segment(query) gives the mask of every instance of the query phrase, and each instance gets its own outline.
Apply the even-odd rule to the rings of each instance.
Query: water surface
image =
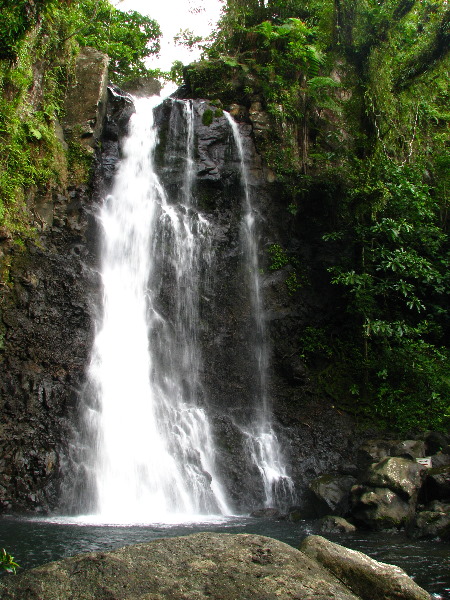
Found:
[[[317,532],[317,523],[313,521],[304,521],[297,523],[245,517],[211,517],[200,522],[163,524],[117,525],[87,524],[81,520],[70,522],[65,518],[47,519],[20,519],[4,516],[0,521],[0,546],[8,549],[23,568],[31,568],[44,563],[85,552],[112,550],[127,545],[147,542],[160,538],[187,535],[203,531],[256,534],[268,536],[282,541],[297,548],[304,537]],[[400,566],[420,585],[429,591],[436,598],[450,600],[450,543],[433,540],[411,540],[399,533],[382,533],[359,532],[348,535],[324,535],[329,539],[350,548],[361,551],[380,561]]]

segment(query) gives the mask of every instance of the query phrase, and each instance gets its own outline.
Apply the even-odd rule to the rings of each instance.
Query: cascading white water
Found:
[[[101,210],[100,219],[103,229],[102,267],[103,303],[89,369],[90,389],[96,397],[96,403],[91,401],[87,416],[98,441],[93,468],[96,482],[96,512],[102,520],[110,522],[161,521],[189,518],[199,514],[229,514],[225,495],[215,470],[213,442],[207,415],[201,405],[202,390],[198,375],[200,360],[197,337],[198,327],[198,300],[201,264],[212,259],[208,239],[208,222],[191,204],[191,190],[193,178],[193,112],[190,102],[184,103],[186,128],[186,159],[181,204],[171,204],[153,168],[153,153],[156,143],[156,132],[152,124],[152,99],[138,99],[114,187]],[[173,311],[168,316],[159,308],[162,280],[172,284]]]
[[[294,483],[288,475],[277,437],[272,427],[271,408],[268,397],[268,388],[267,375],[269,363],[269,356],[262,298],[259,265],[256,214],[252,205],[251,192],[242,139],[238,124],[228,113],[224,113],[232,130],[233,138],[238,151],[244,200],[244,214],[241,227],[241,232],[254,325],[253,343],[257,373],[257,384],[254,395],[255,413],[254,423],[242,430],[246,437],[250,456],[259,469],[263,482],[265,498],[264,502],[267,507],[283,504],[289,504],[294,499]]]

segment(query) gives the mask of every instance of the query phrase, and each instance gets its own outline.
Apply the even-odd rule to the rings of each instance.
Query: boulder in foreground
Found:
[[[430,594],[421,588],[399,567],[379,562],[360,552],[349,549],[333,543],[320,536],[313,535],[305,538],[300,547],[301,551],[321,564],[341,581],[359,597],[364,600],[430,600]]]
[[[185,537],[159,539],[145,544],[130,546],[110,552],[87,553],[36,568],[15,577],[3,578],[0,582],[0,597],[4,600],[59,600],[73,598],[77,600],[233,600],[239,599],[266,600],[369,600],[369,596],[359,596],[335,577],[329,570],[304,553],[276,540],[257,535],[201,533]],[[429,600],[429,595],[416,585],[418,591],[409,595],[391,595],[388,599],[417,600]],[[389,597],[371,595],[371,600]]]

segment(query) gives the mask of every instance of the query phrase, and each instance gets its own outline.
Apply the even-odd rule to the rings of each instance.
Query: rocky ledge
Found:
[[[431,538],[450,539],[450,450],[447,437],[433,431],[423,440],[367,440],[357,454],[359,465],[348,471],[323,473],[309,484],[310,504],[314,509],[314,513],[305,511],[304,507],[292,507],[287,516],[291,520],[324,517],[320,524],[320,532],[354,531],[356,527],[375,530],[404,529],[411,538]],[[266,513],[261,515],[254,511],[253,516],[272,516]],[[350,519],[350,524],[341,518]]]
[[[126,547],[111,552],[87,553],[35,568],[16,577],[3,578],[0,583],[0,595],[3,600],[59,600],[66,597],[84,600],[232,600],[238,598],[295,600],[430,600],[430,595],[411,580],[401,569],[375,561],[364,555],[332,543],[319,536],[310,536],[304,540],[299,551],[277,540],[257,535],[200,533],[191,536],[156,540],[150,543]]]

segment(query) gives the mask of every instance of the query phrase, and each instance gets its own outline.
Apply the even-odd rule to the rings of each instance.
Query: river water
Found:
[[[157,538],[180,536],[204,531],[257,534],[275,538],[296,548],[306,535],[317,533],[317,523],[313,521],[302,521],[298,523],[245,517],[220,517],[193,523],[120,526],[110,526],[88,523],[81,516],[79,521],[62,518],[46,519],[20,519],[4,516],[0,521],[0,548],[5,547],[23,568],[31,568],[44,563],[85,552],[112,550],[126,545],[148,542]],[[382,533],[358,532],[354,534],[338,535],[325,534],[327,538],[346,547],[361,551],[380,561],[400,566],[436,599],[450,600],[450,543],[432,540],[410,540],[400,533]]]

